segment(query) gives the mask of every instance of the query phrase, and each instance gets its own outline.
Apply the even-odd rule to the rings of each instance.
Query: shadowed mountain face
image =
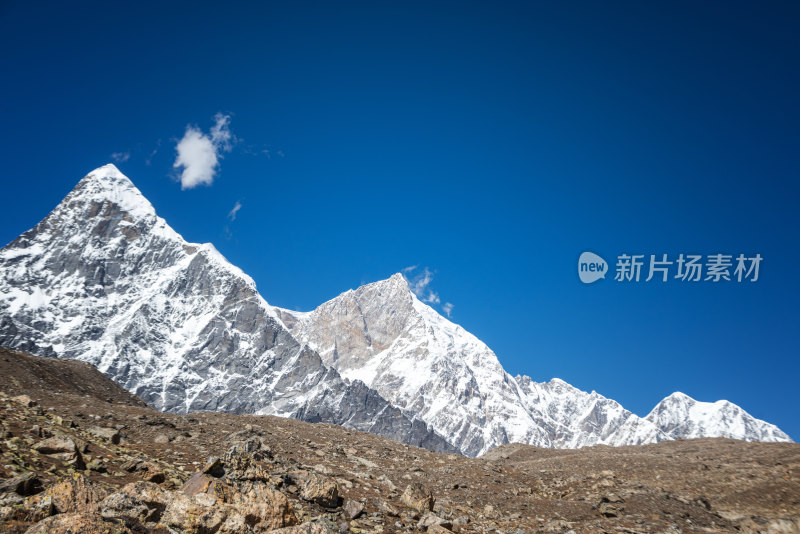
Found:
[[[0,251],[0,344],[42,355],[79,359],[90,363],[130,391],[160,410],[182,413],[201,410],[272,414],[334,423],[438,450],[451,450],[450,446],[418,420],[414,422],[363,383],[346,384],[335,370],[323,364],[316,352],[300,345],[255,288],[253,280],[225,260],[210,244],[189,244],[172,230],[127,178],[110,164],[86,176],[48,217]]]
[[[730,437],[752,441],[790,441],[777,427],[756,419],[731,403],[709,405],[681,396],[669,396],[646,418],[641,418],[599,394],[583,392],[558,379],[540,384],[525,376],[510,377],[490,347],[416,298],[401,274],[346,292],[306,314],[271,307],[259,294],[252,279],[226,261],[211,244],[190,244],[172,230],[128,179],[110,164],[88,174],[48,217],[0,251],[0,344],[42,355],[86,361],[159,410],[182,413],[202,410],[276,415],[337,424],[440,451],[458,451],[469,456],[479,455],[499,445],[516,442],[551,448],[574,448],[593,445],[634,445],[688,437]]]

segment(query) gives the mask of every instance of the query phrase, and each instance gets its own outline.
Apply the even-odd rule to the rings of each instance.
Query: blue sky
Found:
[[[281,2],[52,3],[48,8],[28,2],[0,2],[0,107],[5,124],[0,135],[0,172],[4,201],[0,216],[0,240],[5,244],[43,218],[85,173],[114,159],[175,229],[190,241],[212,241],[227,258],[253,276],[262,294],[272,304],[305,311],[345,290],[418,264],[434,273],[428,288],[453,305],[452,318],[492,346],[508,371],[546,380],[555,376],[615,399],[641,416],[667,394],[680,390],[700,400],[729,399],[800,440],[798,336],[800,118],[800,44],[798,3],[679,2],[653,3]],[[760,254],[764,258],[757,283],[618,283],[610,277],[588,286],[578,281],[577,257],[589,249],[613,264],[619,254]],[[211,183],[182,189],[176,147],[190,126],[200,144],[192,156],[219,155]],[[227,139],[209,137],[220,115],[229,117]]]

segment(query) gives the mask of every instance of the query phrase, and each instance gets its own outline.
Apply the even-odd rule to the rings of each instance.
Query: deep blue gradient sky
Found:
[[[508,371],[544,380],[557,376],[585,390],[596,390],[643,416],[663,397],[678,389],[700,400],[729,399],[800,440],[798,337],[800,282],[799,198],[800,154],[800,5],[796,3],[599,2],[505,3],[429,2],[256,2],[232,6],[206,2],[39,3],[0,2],[0,109],[5,125],[0,133],[1,241],[5,244],[43,218],[85,173],[112,160],[111,153],[130,153],[119,165],[177,231],[190,241],[212,241],[227,258],[254,277],[262,294],[272,304],[305,311],[349,288],[387,277],[409,265],[427,266],[436,273],[431,288],[455,306],[452,318],[492,347]],[[610,278],[585,287],[577,278],[577,257],[588,249],[613,262],[620,253],[761,254],[764,258],[757,283],[617,283]],[[173,165],[176,144],[189,124],[208,131],[217,112],[229,113],[237,144],[224,156],[213,186],[181,191]],[[243,205],[234,222],[226,216],[237,201]]]

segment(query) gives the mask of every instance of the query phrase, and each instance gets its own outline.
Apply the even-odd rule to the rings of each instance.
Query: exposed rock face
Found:
[[[257,291],[253,280],[226,261],[210,244],[188,244],[164,222],[134,185],[111,164],[88,174],[44,220],[0,251],[0,345],[26,349],[38,355],[72,358],[90,362],[111,378],[158,409],[174,412],[204,410],[271,414],[339,424],[437,450],[453,449],[418,420],[412,420],[362,383],[346,384],[335,370],[323,364],[316,352],[300,345]]]

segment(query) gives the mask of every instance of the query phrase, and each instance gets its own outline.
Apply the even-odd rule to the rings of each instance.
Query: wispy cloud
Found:
[[[235,221],[237,214],[242,207],[241,201],[237,201],[233,207],[230,211],[228,215],[228,217],[231,221]]]
[[[230,152],[235,139],[230,130],[230,116],[218,113],[214,117],[215,123],[206,135],[199,127],[188,125],[184,136],[178,143],[176,147],[177,154],[173,167],[182,168],[180,180],[182,189],[189,189],[202,185],[211,185],[218,171],[219,161],[223,152]]]
[[[158,139],[155,147],[149,154],[146,158],[145,161],[145,165],[150,166],[152,161],[152,160],[158,152],[160,148],[161,144],[161,139]]]
[[[129,151],[125,151],[123,152],[115,152],[111,154],[111,158],[116,162],[119,163],[123,163],[129,160],[131,156],[130,152]]]
[[[453,304],[449,302],[445,302],[442,306],[442,310],[444,311],[448,318],[452,318],[452,313],[454,306]]]
[[[413,265],[402,269],[402,273],[406,280],[412,292],[422,301],[429,304],[440,304],[441,300],[437,292],[433,291],[429,286],[433,280],[434,274],[428,267],[424,267],[420,272],[417,265]]]

